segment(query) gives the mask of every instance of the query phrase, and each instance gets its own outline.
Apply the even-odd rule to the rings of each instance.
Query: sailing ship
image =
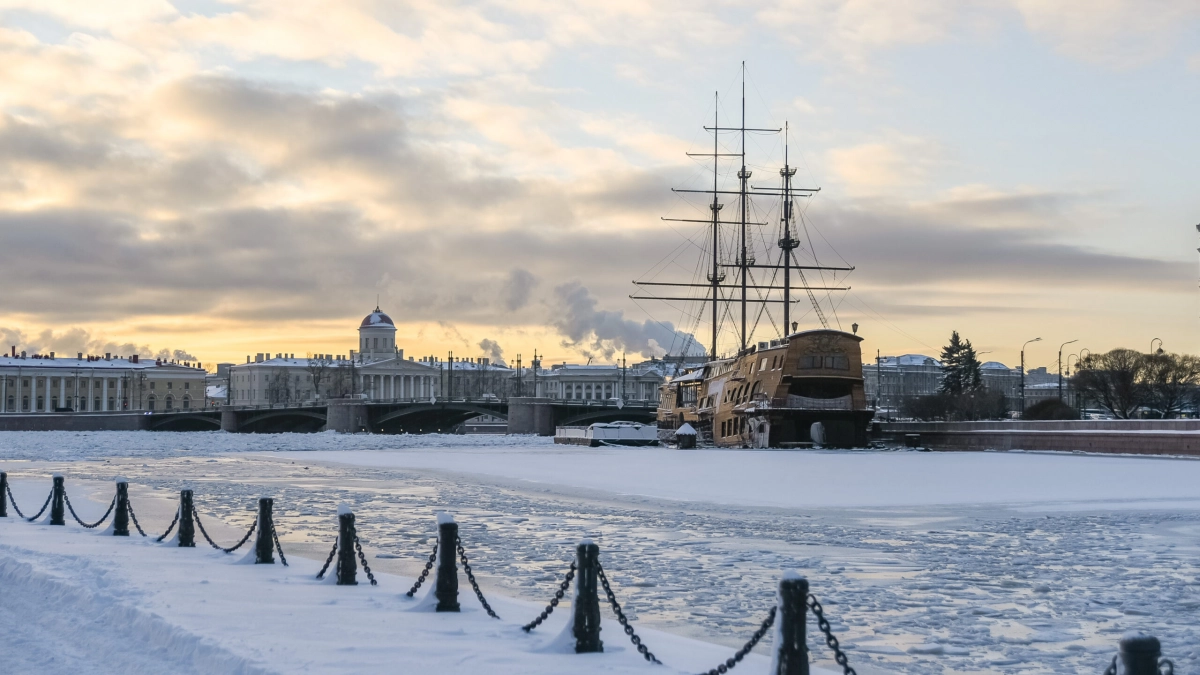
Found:
[[[714,95],[714,123],[703,128],[713,135],[712,152],[687,154],[712,160],[712,188],[673,190],[680,195],[705,195],[708,218],[662,218],[667,221],[701,224],[704,231],[703,253],[692,282],[635,280],[638,290],[631,299],[686,303],[703,311],[690,314],[697,326],[706,314],[711,324],[711,342],[703,364],[672,378],[662,386],[657,417],[660,440],[673,442],[676,431],[687,423],[699,434],[699,444],[723,447],[797,447],[812,444],[831,447],[864,447],[874,410],[868,408],[863,386],[861,342],[855,323],[850,332],[832,328],[816,294],[850,290],[837,284],[837,275],[853,271],[853,266],[823,266],[817,259],[811,236],[801,242],[801,229],[808,236],[810,224],[796,202],[814,196],[820,189],[793,186],[797,169],[788,163],[788,124],[776,129],[746,127],[745,68],[742,64],[741,120],[738,126],[720,126],[720,95]],[[783,134],[783,164],[778,185],[753,185],[747,158],[747,135]],[[792,305],[807,298],[820,327],[804,330],[792,318]],[[776,224],[761,221],[756,200],[776,203],[769,213],[778,213],[778,239],[772,242],[764,234]],[[736,189],[721,185],[722,164],[732,160],[739,164]],[[764,315],[776,330],[770,340],[753,340]],[[733,333],[730,355],[721,355],[719,339]],[[732,201],[737,210],[734,218],[723,218],[724,198]],[[661,295],[662,289],[690,289],[691,295]],[[735,147],[722,147],[722,135],[737,140]],[[815,286],[807,281],[813,273],[823,281]],[[775,307],[781,307],[781,325],[775,323]],[[837,321],[835,305],[829,307]]]

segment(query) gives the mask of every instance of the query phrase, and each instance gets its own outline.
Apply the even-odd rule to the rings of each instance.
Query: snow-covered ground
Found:
[[[674,668],[708,669],[743,643],[769,608],[781,570],[795,568],[808,575],[859,673],[1101,673],[1124,630],[1145,629],[1159,636],[1182,674],[1200,670],[1200,461],[1021,453],[804,452],[565,448],[530,438],[192,434],[63,434],[0,434],[0,467],[19,480],[21,505],[41,505],[51,471],[65,471],[69,485],[125,474],[134,483],[135,500],[158,505],[138,514],[160,531],[171,518],[170,496],[184,485],[196,490],[197,508],[212,522],[227,524],[219,539],[230,542],[249,525],[255,496],[275,495],[280,533],[297,571],[324,558],[333,540],[333,512],[340,501],[353,505],[373,568],[388,575],[379,589],[334,589],[301,581],[279,582],[297,620],[324,626],[327,598],[373,597],[382,613],[360,632],[349,631],[349,657],[366,659],[382,647],[369,639],[384,621],[406,621],[400,596],[432,547],[433,512],[445,508],[459,515],[463,539],[486,593],[514,625],[540,612],[569,561],[575,540],[593,537],[619,596],[649,646]],[[238,631],[208,625],[226,612],[252,614],[263,601],[238,589],[218,593],[214,571],[204,600],[218,609],[189,623],[162,605],[180,607],[167,558],[143,565],[122,561],[104,574],[111,579],[130,564],[132,582],[162,620],[258,667],[281,670]],[[96,594],[96,583],[79,566],[100,565],[112,542],[77,530],[7,523],[0,533],[0,575],[12,561],[58,565],[62,582]],[[521,672],[562,669],[576,657],[542,653],[538,642],[490,640],[487,618],[476,614],[445,642],[456,657],[488,660],[490,670],[464,666],[459,672]],[[644,669],[615,625],[605,629],[606,648],[621,649],[595,668]],[[330,663],[339,652],[320,638],[307,638],[285,658]],[[415,650],[433,660],[443,633],[419,624]],[[46,602],[11,611],[0,593],[0,634],[11,632],[9,619],[23,611],[39,618]],[[189,551],[203,571],[229,562],[222,555]],[[820,664],[831,657],[815,635],[809,641]],[[287,651],[288,631],[263,643]],[[162,550],[122,541],[119,551]],[[681,642],[677,661],[665,657],[685,637],[708,644]],[[251,571],[231,566],[230,585]],[[741,666],[747,672],[764,672],[761,660]],[[474,603],[464,583],[464,607]]]

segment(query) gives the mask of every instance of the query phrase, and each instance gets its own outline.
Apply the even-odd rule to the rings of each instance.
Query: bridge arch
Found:
[[[320,431],[326,424],[326,414],[310,410],[286,409],[270,410],[239,420],[237,431],[242,432],[273,433],[292,432],[313,432]]]
[[[558,426],[581,426],[593,423],[623,421],[650,423],[656,422],[657,409],[645,409],[605,407],[600,409],[594,409],[577,413],[573,410],[556,421]]]
[[[184,414],[172,414],[156,416],[151,421],[150,430],[161,431],[202,431],[219,430],[221,426],[219,414],[209,413],[186,413]]]
[[[411,404],[396,408],[390,406],[369,416],[370,428],[377,433],[447,433],[464,422],[477,416],[486,415],[507,419],[507,407],[503,404],[478,404],[467,402],[448,402],[444,403],[423,403]]]

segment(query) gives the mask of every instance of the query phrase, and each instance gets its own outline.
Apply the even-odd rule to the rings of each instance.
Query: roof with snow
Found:
[[[390,327],[395,328],[393,320],[387,315],[381,311],[378,305],[373,312],[365,317],[361,323],[359,328],[384,327]]]
[[[930,366],[941,367],[942,363],[936,359],[928,356],[917,354],[908,354],[897,357],[883,357],[879,364],[883,366]]]
[[[127,359],[113,358],[107,360],[96,356],[90,361],[86,358],[66,358],[58,357],[54,358],[44,357],[38,358],[30,357],[22,358],[3,354],[0,358],[0,367],[43,368],[51,368],[77,370],[115,370],[167,368],[177,368],[183,370],[204,373],[202,369],[177,363],[161,362],[156,363],[155,359],[141,359],[136,363]]]
[[[988,370],[1013,370],[1001,362],[990,361],[985,363],[981,364],[981,369]]]

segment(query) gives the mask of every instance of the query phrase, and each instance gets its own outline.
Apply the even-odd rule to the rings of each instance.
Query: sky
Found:
[[[707,217],[705,201],[671,189],[712,186],[711,160],[687,155],[712,151],[711,120],[739,121],[743,80],[748,126],[789,129],[786,145],[798,184],[822,190],[804,201],[803,256],[855,270],[822,280],[851,290],[817,296],[832,328],[858,326],[865,354],[936,353],[956,329],[988,359],[1016,365],[1025,340],[1027,366],[1056,365],[1057,350],[1147,349],[1156,337],[1168,351],[1199,352],[1200,13],[1196,0],[853,0],[581,2],[571,0],[453,1],[0,0],[0,338],[20,351],[165,354],[212,364],[262,352],[345,354],[356,346],[356,327],[377,304],[395,320],[405,354],[491,358],[602,363],[706,347],[709,327],[694,304],[630,299],[634,280],[685,281],[694,278],[705,226],[661,219]],[[765,185],[778,185],[783,134],[751,134],[746,146],[748,166]],[[755,202],[763,223],[750,236],[777,239],[778,205]],[[777,338],[783,327],[777,310],[757,318],[753,340]],[[806,297],[793,316],[803,329],[821,326]],[[719,160],[721,185],[736,185],[734,161]],[[721,151],[738,152],[736,135],[720,135]],[[726,330],[720,350],[736,349],[737,334]]]

